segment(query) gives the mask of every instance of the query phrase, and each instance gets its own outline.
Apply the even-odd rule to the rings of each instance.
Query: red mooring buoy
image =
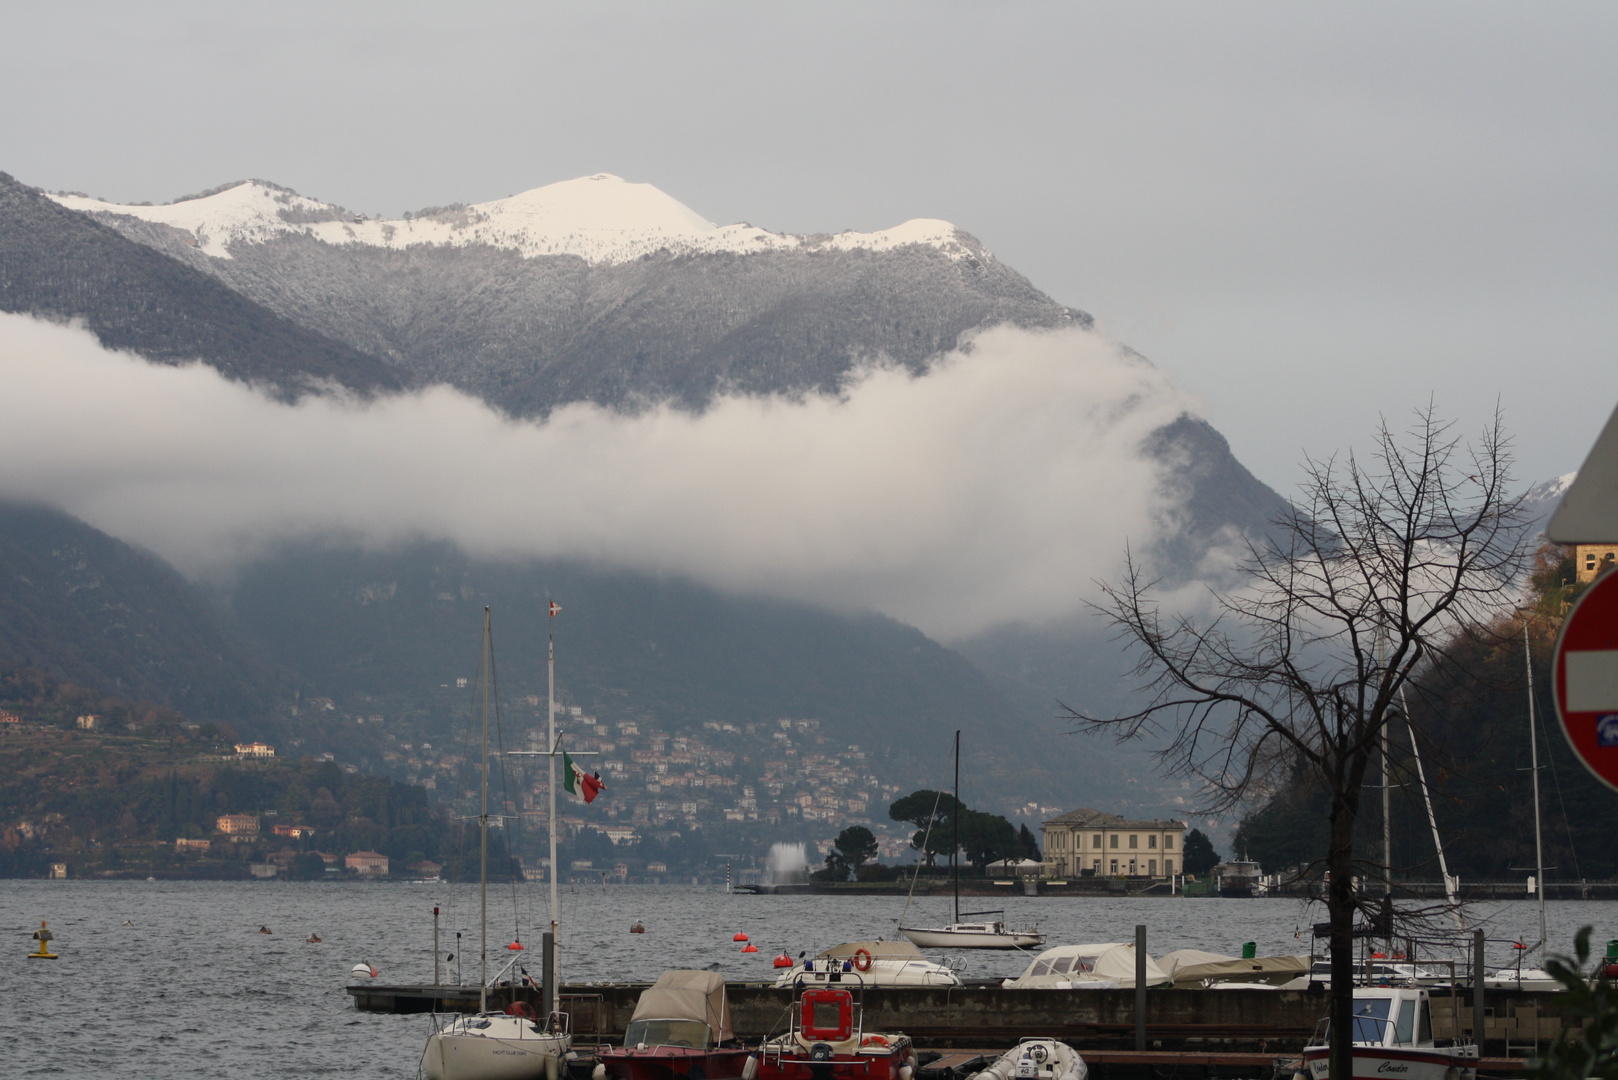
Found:
[[[738,942],[746,942],[750,939],[747,934],[743,932],[737,932],[733,937],[733,941]]]
[[[794,960],[787,954],[783,953],[776,956],[773,961],[774,968],[788,968],[794,966]]]
[[[744,953],[757,953],[759,950],[755,945],[747,944],[740,951]]]

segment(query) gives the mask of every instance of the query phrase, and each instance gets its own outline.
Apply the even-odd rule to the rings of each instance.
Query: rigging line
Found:
[[[503,727],[493,642],[491,636],[489,647],[490,684],[493,691],[496,737],[500,763],[501,789],[501,824],[502,838],[505,843],[505,871],[511,896],[514,925],[514,942],[521,942],[520,908],[516,877],[513,873],[513,849],[521,851],[520,814],[516,815],[516,828],[508,831],[505,821],[505,810],[509,802],[515,810],[516,803],[511,798],[510,766],[503,742]]]
[[[1579,864],[1569,816],[1566,808],[1564,795],[1552,750],[1551,739],[1546,735],[1546,759],[1551,773],[1563,819],[1564,829],[1568,840],[1570,857],[1574,866],[1574,873],[1578,879],[1583,880],[1582,871]]]
[[[928,819],[928,824],[923,837],[923,842],[914,870],[906,905],[902,911],[898,922],[902,926],[912,902],[916,883],[922,863],[922,858],[926,855],[932,826],[936,819],[938,807],[941,800],[942,789],[935,791],[935,802]]]

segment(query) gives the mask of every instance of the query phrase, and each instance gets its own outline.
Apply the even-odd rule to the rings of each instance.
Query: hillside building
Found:
[[[1618,545],[1610,544],[1579,544],[1574,546],[1576,577],[1577,583],[1587,583],[1592,581],[1598,576],[1618,563]]]
[[[386,876],[389,872],[389,860],[387,856],[371,851],[361,851],[348,854],[344,861],[346,867],[357,872],[361,876]]]
[[[1187,823],[1176,820],[1132,820],[1086,807],[1059,815],[1042,824],[1043,850],[1053,872],[1060,876],[1134,876],[1167,877],[1184,871],[1181,856]]]
[[[232,836],[255,837],[259,834],[260,826],[258,816],[251,814],[233,814],[220,816],[216,820],[216,830],[221,833]]]

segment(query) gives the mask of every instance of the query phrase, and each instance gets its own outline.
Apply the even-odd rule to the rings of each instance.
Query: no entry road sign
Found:
[[[1552,669],[1555,705],[1565,736],[1575,753],[1598,779],[1618,791],[1618,571],[1604,574],[1580,598],[1567,617],[1557,642]]]

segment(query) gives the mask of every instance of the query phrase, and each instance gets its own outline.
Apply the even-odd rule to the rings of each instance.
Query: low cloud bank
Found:
[[[155,551],[192,576],[226,572],[281,540],[334,535],[378,546],[421,537],[449,539],[478,556],[574,558],[622,568],[683,573],[726,590],[759,592],[841,608],[875,608],[948,640],[1011,621],[1044,621],[1073,613],[1098,577],[1114,574],[1127,541],[1139,548],[1162,526],[1158,465],[1140,457],[1142,439],[1196,405],[1157,370],[1097,335],[1080,331],[990,330],[919,378],[887,366],[861,372],[838,397],[727,397],[699,416],[664,407],[629,416],[588,405],[565,406],[542,422],[512,420],[445,386],[364,404],[315,396],[294,405],[274,401],[203,366],[167,367],[103,349],[88,331],[0,314],[0,400],[7,401],[7,450],[0,457],[0,496],[42,500]]]

